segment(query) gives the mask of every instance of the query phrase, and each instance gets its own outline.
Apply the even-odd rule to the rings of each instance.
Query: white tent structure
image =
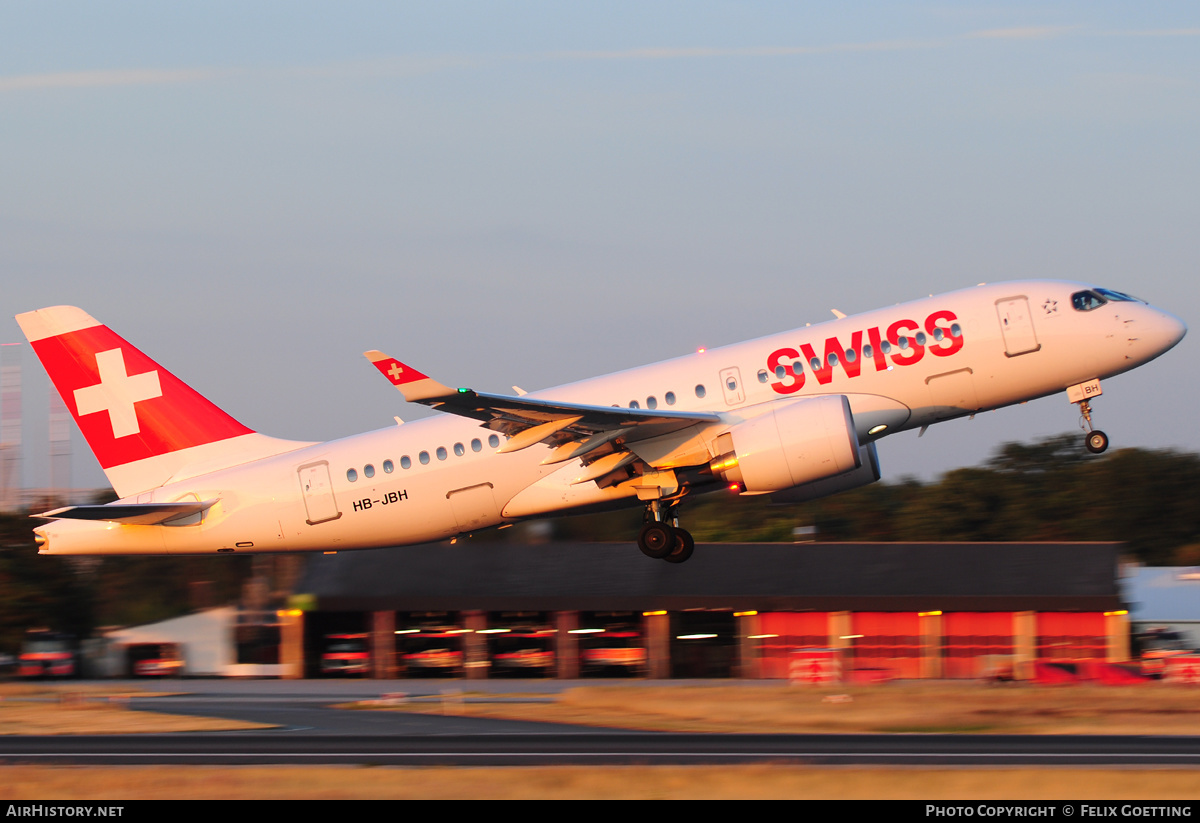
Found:
[[[179,645],[184,662],[183,674],[187,676],[255,676],[264,677],[279,676],[283,673],[279,665],[237,664],[236,635],[238,609],[228,606],[207,610],[157,623],[106,632],[107,648],[101,667],[104,675],[114,677],[125,676],[126,648],[132,644],[145,643],[173,643]]]

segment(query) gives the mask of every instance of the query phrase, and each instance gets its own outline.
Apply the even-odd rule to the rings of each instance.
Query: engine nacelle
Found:
[[[875,482],[880,479],[881,475],[875,441],[859,447],[861,464],[859,468],[837,476],[826,478],[771,494],[772,502],[782,504],[800,503],[825,497]]]
[[[848,399],[841,394],[794,400],[738,425],[717,439],[718,456],[709,465],[714,473],[750,492],[774,492],[858,470],[862,464],[858,441]]]

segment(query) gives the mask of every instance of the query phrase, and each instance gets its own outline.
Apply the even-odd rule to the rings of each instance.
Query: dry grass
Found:
[[[1194,688],[1152,684],[1132,687],[1004,685],[911,682],[837,689],[782,685],[676,686],[667,688],[628,686],[581,687],[563,692],[554,703],[509,704],[475,703],[451,699],[441,704],[401,704],[401,710],[665,731],[816,733],[848,733],[1139,734],[1200,735],[1200,693]]]
[[[231,720],[131,711],[127,708],[130,691],[116,692],[102,684],[72,685],[54,685],[9,683],[0,685],[0,734],[12,735],[103,734],[153,733],[270,728],[266,725]],[[152,697],[157,693],[139,692],[138,697]]]
[[[1146,770],[1029,768],[999,769],[821,768],[784,764],[734,767],[559,767],[531,768],[271,767],[35,767],[13,766],[0,768],[0,800],[81,800],[406,799],[938,799],[1105,800],[1146,798],[1158,801],[1200,798],[1200,784],[1194,771],[1183,769]]]

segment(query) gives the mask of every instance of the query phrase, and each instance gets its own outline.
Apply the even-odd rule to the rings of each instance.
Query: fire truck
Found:
[[[357,634],[330,634],[325,636],[325,646],[321,659],[321,672],[323,676],[367,676],[370,672],[370,655],[368,634],[363,633]]]
[[[33,629],[26,633],[18,663],[18,677],[28,679],[65,678],[76,678],[81,676],[79,662],[78,645],[75,637],[70,634],[43,629]]]

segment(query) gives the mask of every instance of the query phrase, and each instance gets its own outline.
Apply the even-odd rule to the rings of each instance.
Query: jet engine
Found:
[[[771,494],[771,501],[777,504],[795,504],[830,496],[838,493],[870,484],[880,479],[881,475],[875,441],[859,446],[861,464],[859,468],[839,475],[818,480]]]
[[[718,437],[716,444],[718,456],[708,464],[713,473],[749,492],[774,492],[855,471],[862,466],[862,458],[848,399],[840,394],[794,400],[736,426]]]

